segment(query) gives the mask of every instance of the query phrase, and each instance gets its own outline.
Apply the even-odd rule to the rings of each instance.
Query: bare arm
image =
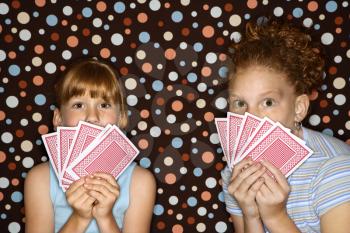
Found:
[[[50,198],[49,181],[50,183],[49,167],[48,163],[43,163],[36,166],[30,170],[25,180],[24,193],[25,214],[26,218],[25,231],[27,233],[43,233],[54,232],[54,216],[53,209]]]
[[[349,232],[350,226],[350,202],[345,203],[333,208],[321,216],[321,232],[324,233],[344,233]]]
[[[259,232],[264,232],[263,225],[260,219],[261,218],[244,219],[241,216],[231,215],[231,219],[232,219],[235,231],[233,232],[237,233],[252,232],[256,233]]]
[[[142,233],[148,233],[150,230],[150,226],[153,213],[153,209],[155,200],[156,190],[156,184],[155,179],[152,173],[146,169],[137,166],[133,172],[130,190],[130,203],[129,207],[126,212],[124,222],[123,233],[131,233],[135,232]]]

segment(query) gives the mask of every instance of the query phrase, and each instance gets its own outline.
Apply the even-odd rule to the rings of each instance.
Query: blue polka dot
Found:
[[[15,65],[10,65],[8,69],[9,74],[12,76],[18,76],[20,73],[20,68],[19,66],[14,64]]]
[[[21,45],[18,47],[20,51],[25,51],[25,46],[23,45]]]
[[[174,138],[173,138],[171,143],[173,147],[177,149],[182,147],[183,143],[183,141],[180,137],[176,137]]]
[[[158,92],[162,90],[163,90],[164,85],[162,81],[158,80],[157,80],[153,82],[152,85],[152,89]]]
[[[9,150],[10,153],[14,153],[15,152],[15,148],[14,147],[10,147]]]
[[[223,26],[223,22],[218,22],[217,24],[218,28],[222,28]]]
[[[193,174],[197,177],[199,177],[203,174],[203,170],[200,168],[198,167],[193,170]]]
[[[93,13],[92,9],[88,7],[84,7],[82,10],[82,15],[86,18],[87,18],[91,17]]]
[[[160,216],[161,215],[164,213],[164,207],[162,205],[158,204],[157,203],[154,207],[153,213],[156,215]]]
[[[10,19],[6,19],[5,22],[5,24],[10,25],[12,21]]]
[[[196,74],[192,72],[191,72],[187,74],[187,80],[191,83],[193,83],[197,81],[197,74]]]
[[[6,119],[6,121],[5,121],[7,125],[11,125],[12,123],[12,119]]]
[[[39,139],[36,140],[36,145],[40,145],[38,146],[42,145],[42,141]]]
[[[332,12],[331,13],[336,11],[337,9],[337,2],[335,1],[328,1],[326,4],[326,9],[328,12]]]
[[[156,109],[155,112],[156,115],[159,115],[163,112],[159,109]]]
[[[222,148],[220,147],[221,148],[217,148],[216,152],[217,150],[217,154],[218,152],[219,154],[223,152]]]
[[[146,81],[147,80],[143,77],[142,77],[139,79],[141,84],[144,84]]]
[[[4,93],[4,88],[2,87],[0,87],[0,93]]]
[[[197,199],[194,197],[189,197],[187,200],[187,204],[192,207],[196,206],[197,204]]]
[[[192,113],[187,113],[187,118],[191,119],[193,117]]]
[[[56,45],[50,45],[50,49],[51,51],[55,51],[56,49]]]
[[[320,25],[319,24],[315,24],[314,27],[315,30],[319,30],[320,29]]]
[[[174,11],[171,16],[172,20],[176,23],[177,23],[181,22],[183,18],[183,14],[179,11]]]
[[[339,110],[335,109],[334,111],[333,109],[333,115],[335,115],[335,116],[339,115]]]
[[[114,9],[116,13],[123,13],[125,10],[125,4],[122,2],[116,2],[114,5]]]
[[[197,26],[199,26],[197,22],[194,22],[192,25],[192,27],[195,29],[199,27]]]
[[[180,188],[181,191],[185,191],[186,189],[187,188],[183,185],[181,185]]]
[[[251,14],[245,14],[244,17],[246,20],[249,20],[251,16],[249,15]]]
[[[83,49],[82,52],[85,56],[86,55],[89,53],[88,50],[89,49]]]
[[[3,213],[0,215],[1,219],[6,219],[7,217],[8,216],[4,213]]]
[[[198,149],[197,148],[193,148],[192,151],[193,154],[197,154],[198,153]]]
[[[110,26],[106,24],[106,25],[103,26],[104,30],[107,31],[110,29]]]
[[[219,201],[224,202],[224,193],[221,191],[218,195],[218,197]]]
[[[209,219],[213,219],[214,218],[214,214],[212,213],[208,213],[208,217]]]
[[[323,133],[328,135],[333,136],[334,134],[332,129],[327,128],[322,131]]]
[[[203,50],[203,44],[199,42],[196,42],[193,46],[193,47],[195,51],[195,52],[199,52]]]
[[[11,197],[12,201],[17,203],[22,201],[23,197],[23,194],[21,192],[17,191],[16,191],[12,193]]]
[[[325,84],[321,86],[321,90],[323,91],[327,90],[327,84],[326,86]]]
[[[153,44],[153,47],[156,48],[160,48],[160,44],[156,42],[156,43]]]
[[[58,21],[58,20],[57,16],[50,14],[52,15],[48,15],[46,18],[46,22],[49,26],[53,26],[52,27],[57,25]]]
[[[154,171],[155,173],[159,173],[160,172],[160,168],[155,168]]]
[[[299,18],[303,16],[303,10],[300,8],[296,8],[292,11],[294,12],[292,13],[295,18]]]
[[[33,16],[36,17],[40,16],[39,15],[39,14],[36,10],[34,13],[33,11]]]
[[[144,43],[148,43],[150,39],[150,36],[148,32],[142,32],[139,34],[139,38],[140,42]]]
[[[43,94],[39,94],[35,96],[34,100],[37,105],[41,106],[45,104],[46,102],[46,98]]]
[[[151,164],[151,162],[149,158],[142,158],[140,161],[140,166],[144,167],[145,168],[149,168]]]
[[[227,78],[228,74],[228,68],[225,66],[221,67],[220,66],[218,73],[221,78]]]

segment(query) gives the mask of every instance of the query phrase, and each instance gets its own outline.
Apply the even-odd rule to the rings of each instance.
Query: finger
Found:
[[[250,187],[249,191],[255,194],[254,197],[260,189],[264,184],[264,179],[263,177],[259,177],[254,184]]]
[[[119,185],[115,184],[113,185],[106,180],[106,179],[99,177],[94,176],[94,178],[89,177],[86,179],[86,183],[84,187],[85,187],[88,189],[95,189],[99,186],[102,186],[107,189],[107,190],[115,195],[117,195],[119,192]]]
[[[67,193],[75,192],[78,188],[84,184],[85,180],[85,178],[83,177],[78,180],[73,182],[69,187],[66,192]]]
[[[97,172],[93,174],[94,177],[98,177],[102,178],[106,180],[111,184],[115,186],[118,185],[115,178],[110,174],[101,172]]]
[[[237,177],[239,173],[240,173],[246,169],[250,166],[253,165],[254,162],[252,161],[251,157],[246,157],[246,158],[242,160],[234,166],[233,172],[231,177],[231,181]]]
[[[250,166],[240,173],[230,185],[232,187],[229,187],[232,192],[233,192],[239,189],[240,191],[245,192],[246,192],[253,183],[265,172],[266,168],[264,168],[260,163],[256,163]]]
[[[289,186],[287,181],[285,177],[280,170],[273,165],[269,162],[265,160],[261,161],[261,162],[271,173],[274,177],[278,184],[282,186],[284,188],[288,188]],[[269,183],[271,180],[273,179],[269,179]]]
[[[96,191],[101,193],[103,196],[107,197],[112,198],[116,196],[119,196],[119,190],[108,183],[107,181],[103,182],[100,182],[96,181],[98,182],[88,183],[84,184],[84,187],[89,190],[89,194],[92,191]]]

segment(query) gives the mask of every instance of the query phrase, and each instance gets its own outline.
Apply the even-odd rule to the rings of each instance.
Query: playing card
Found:
[[[234,148],[233,153],[234,160],[233,163],[236,163],[237,159],[238,161],[240,156],[241,150],[245,144],[248,140],[248,139],[253,133],[259,124],[262,120],[262,119],[255,116],[247,112],[246,112],[243,119],[236,139]]]
[[[241,149],[239,154],[237,155],[237,159],[235,160],[239,161],[244,157],[246,156],[245,152],[257,141],[262,138],[263,135],[271,128],[272,128],[275,123],[273,121],[266,117],[264,117],[256,128],[252,133],[247,140],[247,141]]]
[[[119,128],[113,125],[102,136],[97,139],[90,145],[73,161],[71,165],[68,166],[66,170],[73,178],[78,179],[82,177],[98,171],[112,174],[116,178],[120,177],[119,176],[125,169],[135,158],[138,155],[139,151],[125,135],[121,132]]]
[[[46,134],[41,136],[46,150],[51,164],[57,177],[61,176],[60,175],[60,167],[61,167],[58,150],[57,147],[57,132],[53,132],[53,133]]]
[[[227,143],[228,151],[227,150],[228,156],[228,160],[227,162],[231,168],[233,165],[233,161],[235,161],[234,154],[235,143],[239,132],[240,126],[243,120],[243,115],[235,114],[237,113],[228,112],[227,116],[228,120],[227,129],[228,135],[227,139]]]
[[[67,167],[82,153],[82,151],[88,147],[104,129],[104,128],[87,122],[81,121],[80,121],[77,126],[76,128],[76,132],[72,140],[72,145],[68,153],[67,159],[65,161],[63,168],[64,172],[61,173],[61,175],[62,183],[67,184],[69,184],[74,181],[73,177],[70,176],[66,171]]]
[[[223,150],[224,158],[225,156],[226,161],[228,161],[228,156],[227,139],[227,118],[215,118],[215,123],[217,130],[219,138],[220,143]]]
[[[294,135],[287,129],[278,122],[277,121],[272,128],[266,132],[264,136],[248,149],[245,153],[246,155],[251,157],[255,161],[267,160],[268,161],[281,170],[282,174],[283,174],[287,177],[309,157],[313,152],[305,145],[301,139]],[[245,157],[243,155],[241,159]]]

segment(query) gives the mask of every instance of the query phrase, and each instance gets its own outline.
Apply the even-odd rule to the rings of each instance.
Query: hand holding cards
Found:
[[[267,160],[275,166],[280,169],[283,174],[287,177],[305,161],[312,153],[311,149],[306,146],[303,140],[291,133],[291,130],[284,127],[278,122],[274,122],[267,118],[259,118],[247,112],[243,115],[228,112],[227,117],[225,118],[215,118],[215,122],[220,142],[222,146],[225,158],[230,168],[247,156],[249,156],[255,161]]]
[[[103,172],[112,174],[116,179],[136,157],[140,152],[116,125],[108,125],[104,128],[86,122],[80,121],[77,127],[58,127],[57,132],[41,135],[52,166],[57,176],[62,189],[66,191],[70,184],[81,177],[97,172]]]

